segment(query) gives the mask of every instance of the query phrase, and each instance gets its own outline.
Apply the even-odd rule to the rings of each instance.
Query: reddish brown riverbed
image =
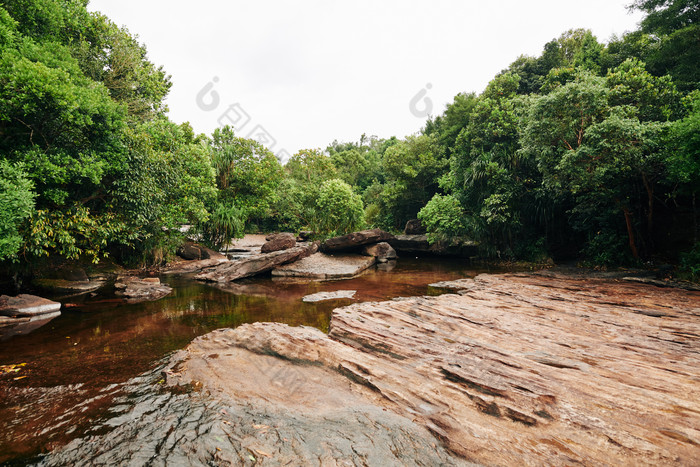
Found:
[[[16,372],[0,375],[0,462],[22,464],[89,431],[96,421],[113,418],[115,398],[120,396],[124,382],[152,369],[168,354],[187,345],[192,339],[218,328],[233,327],[246,323],[273,322],[312,326],[327,332],[332,309],[350,303],[438,293],[427,284],[473,276],[478,272],[462,261],[435,259],[403,259],[392,269],[371,271],[355,279],[333,282],[280,282],[267,278],[245,280],[223,289],[182,279],[164,278],[175,290],[171,295],[157,302],[129,305],[109,295],[61,300],[69,306],[60,317],[28,335],[11,337],[0,342],[0,366],[24,364]],[[357,290],[356,298],[317,303],[303,303],[301,297],[318,291]]]

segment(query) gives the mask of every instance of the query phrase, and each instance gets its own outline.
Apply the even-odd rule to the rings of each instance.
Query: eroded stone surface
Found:
[[[317,251],[318,245],[314,243],[310,245],[299,246],[285,250],[262,254],[234,261],[227,262],[206,270],[195,276],[196,279],[205,281],[218,282],[228,282],[242,278],[248,277],[267,272],[283,264],[294,262],[307,257]]]
[[[296,244],[296,236],[291,233],[280,233],[266,237],[266,243],[262,245],[261,250],[262,253],[267,253],[284,250],[294,247]]]
[[[259,323],[221,331],[197,339],[178,357],[184,364],[175,369],[176,381],[202,384],[206,389],[264,406],[281,404],[307,418],[336,406],[326,395],[333,388],[347,388],[350,393],[399,417],[406,417],[433,433],[454,455],[489,465],[698,465],[700,458],[700,293],[608,280],[592,280],[509,274],[457,281],[451,285],[462,290],[457,294],[350,305],[333,311],[330,336],[309,328],[292,328],[281,324]],[[261,357],[282,382],[270,389],[251,378],[249,365],[264,367],[262,361],[250,363],[250,352]]]
[[[172,292],[172,288],[166,285],[160,283],[159,278],[140,278],[132,276],[126,276],[118,279],[115,283],[116,294],[127,298],[130,303],[134,303],[157,300],[166,296]]]
[[[213,258],[211,259],[184,261],[178,261],[170,263],[167,266],[162,272],[162,274],[169,275],[182,275],[198,273],[204,270],[229,262],[227,258]]]
[[[307,295],[302,298],[302,301],[311,303],[329,300],[346,299],[353,299],[357,291],[353,290],[337,290],[339,291],[325,292],[321,292],[309,295]]]
[[[61,304],[41,297],[27,294],[21,294],[17,296],[10,296],[4,295],[0,296],[0,315],[12,317],[32,317],[60,312]]]
[[[272,272],[272,276],[283,277],[301,277],[319,279],[333,279],[348,278],[356,276],[374,265],[376,261],[375,257],[370,257],[351,254],[338,254],[330,255],[318,252],[297,262],[276,268]]]
[[[228,347],[225,353],[213,355],[209,348],[231,344],[228,340],[214,333],[194,342],[189,353],[174,356],[165,372],[170,390],[161,386],[161,374],[154,372],[127,383],[128,393],[116,400],[111,412],[113,416],[94,428],[89,435],[76,440],[44,457],[38,464],[46,466],[83,465],[206,465],[275,466],[282,465],[461,466],[470,464],[452,455],[426,430],[409,419],[391,412],[375,402],[377,398],[370,390],[353,384],[337,373],[321,367],[308,367],[299,380],[275,357],[259,355],[243,349]],[[190,376],[209,373],[208,362],[234,366],[220,385],[204,385]]]
[[[365,246],[362,250],[362,254],[366,256],[370,256],[376,258],[378,262],[384,263],[388,261],[397,259],[397,255],[395,250],[388,243],[384,242],[379,243]]]
[[[387,232],[377,229],[372,229],[352,233],[337,237],[331,238],[323,242],[320,249],[325,253],[352,250],[365,245],[392,240],[394,236]]]

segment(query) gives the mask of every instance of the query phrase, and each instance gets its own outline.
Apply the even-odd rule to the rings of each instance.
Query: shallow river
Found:
[[[269,277],[243,280],[222,288],[182,278],[165,277],[161,280],[175,288],[172,294],[158,301],[138,304],[127,304],[111,295],[62,299],[64,310],[61,316],[27,335],[13,336],[0,341],[0,365],[26,364],[14,372],[0,375],[0,463],[23,464],[82,435],[93,433],[92,428],[114,416],[116,404],[120,404],[126,382],[157,367],[171,352],[183,348],[194,338],[216,329],[254,322],[282,322],[293,326],[306,325],[328,331],[331,312],[334,308],[360,301],[384,300],[402,296],[433,295],[441,292],[428,286],[434,282],[474,276],[479,272],[463,261],[432,258],[402,259],[393,268],[375,269],[353,279],[338,281],[278,281]],[[302,297],[317,291],[356,290],[355,298],[313,303],[302,303]]]

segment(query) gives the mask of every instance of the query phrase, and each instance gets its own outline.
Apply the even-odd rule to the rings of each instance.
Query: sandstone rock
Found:
[[[258,323],[215,332],[199,338],[178,356],[176,369],[167,380],[172,384],[197,384],[206,391],[225,395],[256,408],[281,405],[307,421],[340,406],[382,406],[387,416],[406,417],[434,435],[454,455],[487,465],[698,465],[700,455],[700,401],[698,397],[700,326],[700,293],[602,279],[565,279],[522,274],[482,275],[450,284],[460,293],[345,306],[333,312],[329,335],[308,327],[292,328],[282,324]],[[350,402],[338,404],[327,398],[336,394]],[[279,437],[268,446],[273,450],[283,449]]]
[[[322,253],[317,253],[295,263],[276,268],[272,271],[272,275],[276,277],[300,277],[316,279],[338,279],[355,277],[362,272],[371,267],[375,264],[375,258],[351,254],[343,254],[329,255]]]
[[[322,301],[342,299],[353,299],[357,291],[353,290],[337,290],[339,291],[327,292],[321,292],[305,296],[302,299],[303,302],[313,303]]]
[[[109,466],[142,465],[151,461],[157,465],[276,466],[389,466],[393,467],[458,466],[472,465],[448,453],[428,431],[411,420],[388,411],[375,402],[378,398],[370,389],[348,386],[346,378],[336,372],[319,367],[298,375],[306,379],[297,380],[294,372],[278,372],[286,369],[276,358],[230,347],[222,354],[207,352],[207,338],[198,346],[191,346],[190,359],[181,359],[182,353],[172,359],[169,365],[144,375],[118,388],[120,394],[106,417],[85,436],[42,456],[39,463],[43,467],[75,465]],[[207,373],[207,361],[225,364],[232,363],[237,372],[224,371],[227,382],[216,387],[193,379],[186,381],[181,376],[182,367],[190,367],[199,374]],[[82,398],[76,410],[85,406]],[[224,344],[217,337],[213,344]]]
[[[375,244],[371,245],[364,246],[362,250],[362,255],[374,257],[376,258],[378,262],[384,263],[390,260],[393,260],[397,258],[396,251],[389,244],[385,242]]]
[[[94,291],[104,286],[107,277],[95,277],[91,280],[83,267],[75,263],[68,263],[66,264],[60,264],[56,267],[48,266],[40,272],[40,276],[32,280],[32,285],[42,290],[51,294],[80,294]]]
[[[325,241],[321,246],[320,250],[327,253],[330,252],[345,251],[354,249],[361,246],[369,244],[387,241],[395,237],[391,234],[378,229],[373,229],[353,233],[346,235],[332,238]]]
[[[285,250],[294,247],[296,244],[296,239],[294,235],[290,233],[281,233],[273,235],[266,237],[267,241],[261,248],[261,253],[269,253],[277,251]]]
[[[39,278],[32,281],[33,285],[45,291],[60,294],[79,294],[91,292],[99,289],[107,282],[103,280],[69,281],[71,280],[57,279]]]
[[[189,261],[183,261],[171,263],[162,271],[162,274],[167,275],[181,275],[198,273],[206,269],[214,267],[221,264],[230,262],[225,258],[213,258],[211,259]]]
[[[413,219],[408,221],[405,227],[404,232],[405,235],[422,235],[426,234],[426,229],[423,225],[421,219]]]
[[[159,278],[146,278],[142,279],[137,277],[127,276],[118,279],[115,283],[116,294],[127,298],[130,303],[136,303],[146,301],[154,301],[170,294],[173,290],[168,285],[161,284]]]
[[[225,259],[224,255],[211,249],[199,244],[191,242],[187,242],[177,249],[177,254],[184,259],[189,260],[220,259]]]
[[[191,242],[188,242],[181,246],[177,250],[177,255],[184,259],[189,260],[198,260],[202,259],[202,255],[201,250],[197,245]]]
[[[397,251],[413,253],[429,253],[431,246],[426,235],[398,235],[388,243]]]
[[[21,294],[14,297],[4,295],[0,296],[0,315],[14,317],[32,317],[52,313],[59,312],[61,308],[61,304],[41,297],[25,294]]]
[[[299,260],[308,256],[316,252],[318,248],[318,244],[314,243],[307,246],[299,246],[285,250],[268,253],[225,263],[198,274],[195,278],[199,280],[217,282],[229,282],[234,280],[267,272],[281,265]]]

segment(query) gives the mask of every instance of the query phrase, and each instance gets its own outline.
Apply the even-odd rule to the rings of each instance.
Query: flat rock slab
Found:
[[[228,259],[224,258],[213,258],[209,259],[188,261],[180,261],[169,264],[162,272],[162,274],[169,275],[183,275],[199,273],[206,269],[228,262]]]
[[[454,283],[456,294],[356,304],[334,310],[328,336],[314,329],[267,323],[249,324],[199,337],[178,357],[184,364],[175,369],[177,380],[249,402],[254,407],[282,406],[309,421],[325,411],[362,403],[385,408],[387,416],[405,417],[434,435],[455,457],[489,465],[700,465],[700,293],[606,279],[551,278],[527,274],[483,275]],[[262,373],[271,380],[263,384],[248,375],[257,367],[270,368]],[[251,353],[259,355],[266,363],[248,360]],[[283,449],[284,443],[278,440],[269,449]],[[335,394],[351,403],[333,403]],[[424,458],[426,464],[440,463]]]
[[[55,279],[39,278],[41,279],[36,279],[31,283],[45,291],[49,291],[59,293],[65,293],[78,294],[87,293],[98,290],[105,284],[105,280],[96,280],[74,281],[62,279]]]
[[[337,290],[339,291],[327,292],[321,292],[305,296],[302,299],[303,302],[313,303],[322,301],[342,299],[353,299],[357,291],[353,290]]]
[[[319,252],[292,264],[287,265],[277,268],[272,271],[272,276],[283,277],[301,277],[317,279],[335,279],[350,278],[356,276],[365,270],[373,266],[377,260],[373,257],[369,257],[351,254],[340,254],[330,255]]]
[[[59,312],[61,308],[61,304],[41,297],[25,294],[21,294],[14,297],[4,295],[0,296],[0,315],[14,317],[31,317]]]
[[[125,277],[118,279],[115,283],[116,294],[126,297],[130,303],[135,303],[147,301],[153,301],[158,300],[168,295],[172,292],[172,288],[166,285],[160,283],[159,278],[148,278]]]

